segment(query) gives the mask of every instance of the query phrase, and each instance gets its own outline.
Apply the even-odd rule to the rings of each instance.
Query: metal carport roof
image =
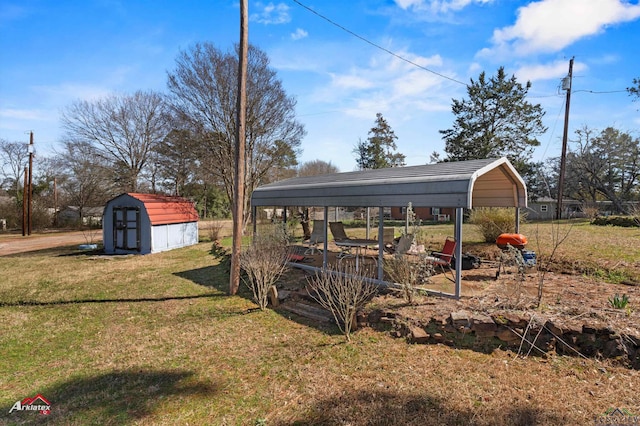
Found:
[[[515,207],[518,218],[517,208],[527,208],[527,191],[524,181],[509,161],[505,157],[498,159],[487,159],[441,163],[417,166],[380,169],[292,178],[261,186],[254,190],[251,201],[255,213],[256,206],[295,206],[324,207],[327,218],[327,207],[378,207],[382,216],[382,207],[399,207],[411,204],[416,207],[456,208],[455,234],[456,244],[456,270],[461,271],[462,253],[462,220],[464,208],[483,207]],[[383,284],[383,250],[379,250],[378,279]],[[461,277],[459,272],[456,276],[454,297],[459,298],[461,294]],[[327,222],[325,221],[324,257],[323,268],[327,266]],[[379,221],[379,245],[382,247],[383,222]]]
[[[380,169],[292,178],[261,186],[254,191],[251,199],[252,206],[310,206],[375,207],[406,206],[410,201],[413,206],[462,208],[483,207],[527,207],[526,185],[516,170],[506,158],[500,158],[431,164],[427,165]]]

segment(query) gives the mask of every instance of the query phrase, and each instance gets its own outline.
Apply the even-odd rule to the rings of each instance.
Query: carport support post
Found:
[[[366,210],[366,216],[367,214],[366,221],[366,233],[365,238],[368,239],[369,239],[370,233],[370,207],[367,207]]]
[[[325,205],[324,210],[323,231],[324,235],[323,244],[323,265],[321,269],[326,270],[328,262],[328,219],[329,207]]]
[[[515,210],[515,233],[517,234],[521,233],[519,232],[520,226],[520,211],[519,207],[516,207]]]
[[[456,242],[455,251],[455,298],[458,299],[461,297],[461,282],[462,260],[462,235],[463,213],[463,208],[456,208],[455,215],[455,238]]]
[[[384,275],[383,276],[384,267],[383,263],[384,259],[384,237],[383,235],[384,231],[383,212],[384,208],[379,206],[379,212],[378,235],[378,280],[383,281]]]
[[[253,226],[253,236],[255,240],[255,238],[257,234],[257,206],[253,206],[252,210]]]

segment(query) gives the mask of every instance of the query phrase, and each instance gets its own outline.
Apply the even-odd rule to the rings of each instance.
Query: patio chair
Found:
[[[340,260],[346,257],[353,256],[352,251],[352,246],[348,245],[341,245],[340,243],[346,242],[348,243],[351,239],[346,233],[343,222],[329,222],[330,230],[336,245],[340,250],[340,252],[337,256]]]
[[[321,243],[324,243],[324,220],[313,220],[313,229],[310,238],[307,240],[303,241],[303,243],[307,248],[304,253],[306,255],[314,255],[316,250],[320,252],[323,251],[317,246]]]

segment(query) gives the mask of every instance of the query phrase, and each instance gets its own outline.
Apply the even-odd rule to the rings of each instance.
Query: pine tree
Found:
[[[547,131],[542,122],[544,112],[539,104],[534,105],[525,100],[532,83],[528,82],[524,86],[516,81],[515,76],[508,78],[501,66],[494,77],[487,79],[485,73],[481,73],[477,81],[472,80],[467,89],[468,99],[453,100],[452,111],[456,117],[452,128],[440,131],[445,141],[446,161],[457,161],[490,158],[506,156],[520,172],[526,170],[534,149],[541,144],[535,137]]]
[[[376,169],[392,167],[400,167],[405,165],[405,155],[398,152],[396,142],[397,137],[392,129],[384,118],[381,113],[377,113],[376,116],[375,126],[370,130],[368,139],[365,141],[360,140],[354,149],[358,166],[360,170],[369,169]]]

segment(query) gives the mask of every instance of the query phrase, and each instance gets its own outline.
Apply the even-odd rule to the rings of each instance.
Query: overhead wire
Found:
[[[467,86],[467,84],[461,81],[438,72],[425,67],[402,56],[388,49],[373,42],[341,25],[336,22],[305,5],[298,0],[291,0],[295,3],[312,13],[324,20],[370,45],[414,66],[443,78],[462,85]]]
[[[390,50],[373,42],[338,23],[316,11],[298,0],[290,0],[303,8],[340,29],[368,44],[397,58],[418,68],[448,80],[468,87],[468,84],[454,78],[425,67]],[[577,90],[571,92],[573,93],[584,92],[594,94],[608,94],[626,92],[629,90],[623,90],[604,91],[582,90]],[[529,98],[542,98],[555,97],[559,95],[553,94],[555,95],[547,95],[529,96]]]

